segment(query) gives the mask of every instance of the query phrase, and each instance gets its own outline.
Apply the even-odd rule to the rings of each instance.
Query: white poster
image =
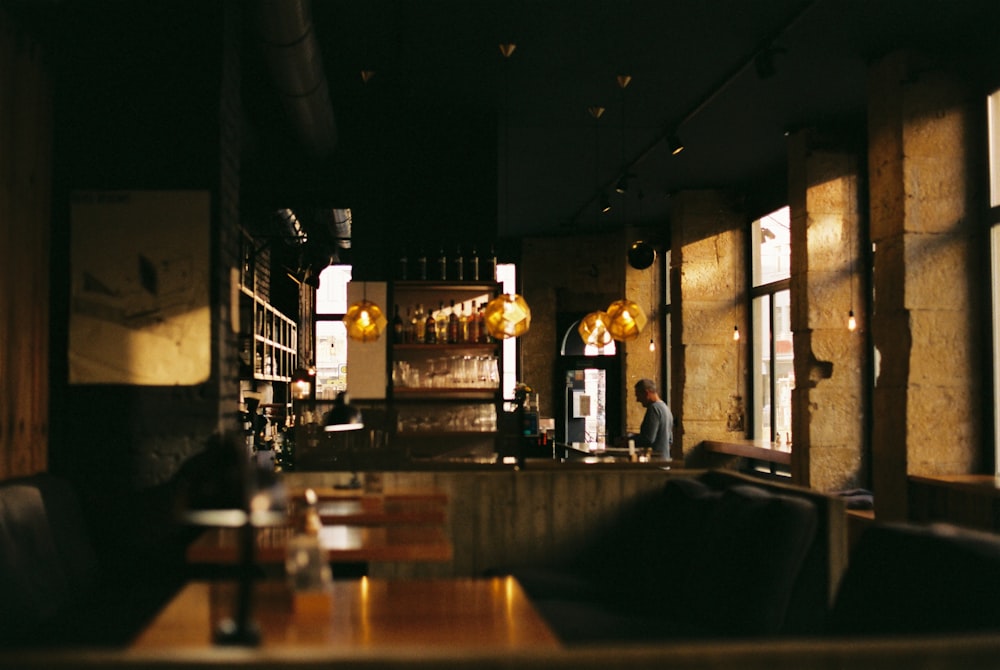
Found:
[[[209,294],[211,195],[204,191],[89,191],[73,193],[70,254],[69,382],[77,384],[194,385],[209,379],[211,358],[211,326]]]

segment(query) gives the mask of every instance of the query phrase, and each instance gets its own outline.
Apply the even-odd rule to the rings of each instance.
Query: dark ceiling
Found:
[[[477,1],[460,0],[345,2],[319,0],[312,5],[312,16],[339,134],[341,161],[364,154],[380,134],[426,145],[412,173],[436,172],[443,195],[462,169],[460,160],[434,161],[438,151],[454,152],[485,124],[496,138],[495,170],[498,226],[501,236],[557,233],[637,222],[663,223],[670,193],[692,188],[729,188],[759,208],[782,203],[787,131],[805,127],[845,133],[863,144],[867,63],[896,48],[911,48],[932,56],[976,53],[997,43],[1000,4],[994,0],[769,0]],[[665,140],[675,131],[687,148],[672,156]],[[608,195],[613,211],[601,216],[597,206],[603,192]],[[625,173],[631,175],[625,196],[614,192],[614,186]],[[517,44],[509,60],[500,55],[500,43]],[[469,170],[481,169],[480,156],[470,158]],[[588,111],[596,105],[606,110],[597,120]],[[632,77],[625,89],[618,84],[618,74]],[[426,132],[431,127],[451,128],[453,132]],[[361,70],[375,72],[365,84]]]
[[[666,229],[669,197],[680,189],[729,188],[756,215],[784,203],[786,132],[808,127],[842,134],[861,146],[865,138],[867,64],[888,52],[906,47],[961,68],[980,65],[971,75],[993,84],[999,78],[1000,2],[987,0],[313,0],[258,0],[231,4],[245,14],[242,93],[248,140],[244,153],[256,166],[247,172],[244,190],[274,205],[316,204],[355,209],[355,236],[364,221],[374,239],[438,227],[500,238],[572,233],[641,222]],[[100,185],[99,172],[142,173],[174,153],[192,175],[217,171],[197,153],[197,118],[211,128],[212,115],[199,112],[194,97],[218,100],[218,26],[224,4],[189,0],[0,0],[23,12],[40,7],[44,23],[57,25],[53,39],[64,82],[78,81],[79,91],[62,95],[61,122],[57,144],[78,145],[73,187]],[[136,164],[94,160],[91,156],[140,144],[152,159]],[[314,66],[309,72],[277,67],[273,52],[304,45],[297,57]],[[308,31],[293,44],[276,44],[277,35],[304,25]],[[672,156],[665,140],[675,131],[687,148]],[[323,131],[323,109],[335,120],[336,137]],[[624,196],[612,189],[623,173],[632,175]],[[603,192],[614,208],[603,216],[597,209]],[[517,44],[509,59],[500,55],[500,43]],[[299,108],[294,122],[285,105],[292,97]],[[605,109],[598,120],[588,112],[596,105]],[[625,89],[618,85],[619,74],[632,77]],[[361,71],[374,72],[365,84]],[[81,122],[86,109],[96,116]]]

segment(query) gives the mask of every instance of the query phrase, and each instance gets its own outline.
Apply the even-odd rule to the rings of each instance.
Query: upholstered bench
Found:
[[[515,575],[537,608],[565,643],[577,644],[604,642],[778,636],[794,631],[798,622],[788,620],[791,602],[802,593],[812,594],[812,605],[821,615],[828,610],[828,590],[823,586],[801,589],[801,579],[818,579],[803,569],[817,540],[818,512],[810,498],[771,490],[739,478],[710,473],[702,478],[672,478],[660,489],[635,497],[604,527],[596,529],[589,544],[572,556],[563,556],[547,565],[521,566],[492,571]]]
[[[144,562],[131,570],[103,565],[75,491],[67,480],[45,473],[0,482],[0,647],[31,646],[118,646],[126,644],[142,625],[183,581],[183,574],[165,569],[166,555],[127,557],[131,563]]]

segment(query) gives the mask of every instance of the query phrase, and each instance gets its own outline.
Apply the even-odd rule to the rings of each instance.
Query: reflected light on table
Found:
[[[362,576],[359,585],[360,595],[359,610],[360,616],[359,633],[362,640],[365,644],[371,643],[372,639],[371,629],[370,596],[370,583],[367,576]]]
[[[363,544],[363,537],[362,539],[363,528],[358,526],[334,525],[324,525],[320,531],[320,541],[322,546],[326,549],[337,549],[344,550],[361,548]]]

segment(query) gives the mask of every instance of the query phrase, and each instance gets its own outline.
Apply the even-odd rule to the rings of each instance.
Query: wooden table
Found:
[[[396,651],[404,647],[489,650],[558,649],[559,641],[528,600],[517,581],[509,576],[480,579],[383,580],[367,578],[333,582],[329,607],[297,611],[283,582],[270,580],[255,584],[252,619],[260,629],[262,649],[325,647],[324,648]],[[133,650],[209,648],[218,622],[231,616],[236,588],[231,582],[191,582],[165,607],[133,643]]]
[[[373,525],[424,525],[433,524],[444,525],[446,518],[446,504],[433,500],[363,497],[356,499],[347,499],[321,500],[317,505],[317,510],[324,524]]]
[[[326,551],[330,561],[354,563],[408,561],[446,562],[452,560],[453,547],[444,529],[438,525],[384,525],[368,526],[335,524],[324,525],[320,533],[320,542]],[[241,529],[221,527],[208,529],[188,546],[186,557],[189,564],[235,565],[239,559],[238,535]],[[293,531],[289,526],[256,528],[255,561],[261,564],[284,564],[286,543]]]

